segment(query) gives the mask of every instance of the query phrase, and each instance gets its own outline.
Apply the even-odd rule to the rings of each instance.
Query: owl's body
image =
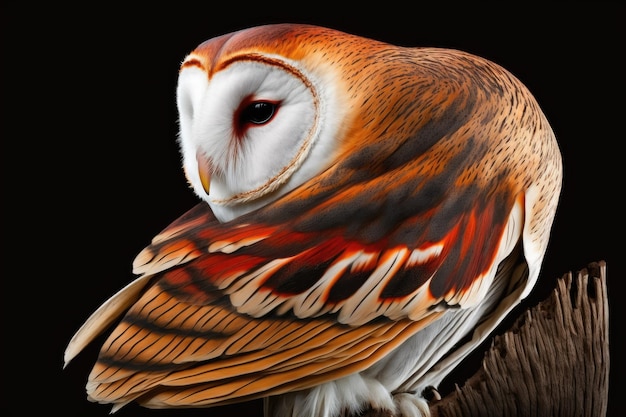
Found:
[[[185,174],[202,202],[163,231],[135,260],[134,269],[141,276],[105,303],[76,334],[66,353],[67,362],[115,320],[120,320],[102,349],[87,386],[90,400],[122,406],[134,400],[148,407],[206,407],[266,397],[266,413],[273,416],[332,416],[371,407],[409,416],[429,413],[421,391],[437,384],[526,296],[536,282],[547,245],[561,185],[561,158],[553,132],[534,98],[513,75],[490,61],[456,50],[399,47],[319,27],[287,24],[257,27],[218,37],[203,43],[182,62],[179,83],[180,138]]]

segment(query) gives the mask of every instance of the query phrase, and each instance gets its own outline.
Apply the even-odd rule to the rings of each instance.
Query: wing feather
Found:
[[[205,206],[195,207],[179,222],[159,235],[140,256],[140,269],[153,272],[138,279],[132,288],[121,292],[122,306],[132,305],[104,344],[88,385],[89,397],[95,401],[120,404],[137,401],[148,407],[203,406],[222,404],[299,389],[365,369],[438,317],[453,302],[455,308],[480,301],[502,254],[496,253],[508,250],[493,234],[507,238],[520,232],[513,225],[524,223],[520,217],[523,198],[519,197],[509,211],[508,220],[502,224],[492,220],[508,217],[492,213],[503,208],[490,201],[481,211],[461,212],[447,233],[436,242],[417,239],[411,244],[361,243],[339,228],[326,230],[324,234],[294,231],[296,225],[242,223],[235,227],[210,220]],[[103,307],[96,316],[120,314],[122,307],[107,309],[118,301]],[[479,240],[473,244],[481,251],[489,250],[496,255],[491,258],[473,250],[467,239]],[[142,290],[148,279],[154,284]]]
[[[141,276],[129,284],[101,305],[85,322],[74,335],[68,344],[64,353],[64,367],[81,351],[97,337],[103,332],[127,310],[139,297],[144,288],[149,281],[150,276]]]
[[[131,309],[103,346],[102,353],[90,376],[89,394],[92,399],[103,402],[126,402],[133,399],[149,407],[178,406],[201,406],[226,403],[239,397],[260,397],[271,391],[276,393],[311,385],[325,379],[338,377],[365,368],[412,335],[415,327],[422,327],[440,314],[435,312],[420,323],[409,320],[395,322],[381,321],[357,327],[344,325],[323,319],[296,321],[292,318],[258,319],[237,313],[228,306],[179,304],[170,308],[172,298],[156,284]],[[176,321],[158,312],[159,307],[187,311],[186,317]],[[198,324],[190,322],[189,317],[201,317],[202,329],[198,329]]]

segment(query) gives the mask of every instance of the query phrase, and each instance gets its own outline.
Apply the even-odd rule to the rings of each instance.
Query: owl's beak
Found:
[[[209,195],[210,187],[210,179],[211,165],[209,160],[205,156],[200,153],[199,152],[196,156],[198,167],[198,171],[200,180],[203,188],[207,195]]]

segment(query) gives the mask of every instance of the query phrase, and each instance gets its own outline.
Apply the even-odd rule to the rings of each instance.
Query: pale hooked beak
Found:
[[[209,195],[210,187],[210,180],[211,164],[209,160],[205,156],[200,153],[199,152],[196,156],[198,167],[198,172],[201,183],[203,188],[207,195]]]

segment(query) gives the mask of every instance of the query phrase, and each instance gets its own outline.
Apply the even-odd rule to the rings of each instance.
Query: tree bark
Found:
[[[608,404],[609,358],[608,303],[606,283],[606,265],[604,261],[591,263],[573,277],[571,271],[559,279],[551,296],[534,307],[524,311],[504,334],[494,337],[491,348],[486,352],[481,368],[461,386],[441,399],[432,402],[430,408],[432,417],[509,416],[529,417],[560,416],[606,416]],[[394,417],[369,410],[358,417]]]

